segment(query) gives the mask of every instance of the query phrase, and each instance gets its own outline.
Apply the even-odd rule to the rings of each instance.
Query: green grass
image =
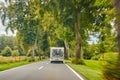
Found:
[[[23,61],[21,62],[16,62],[12,63],[0,64],[0,71],[6,70],[12,68],[16,67],[27,64],[32,63],[27,61]]]
[[[85,64],[87,65],[79,65],[73,64],[69,61],[67,61],[67,64],[73,68],[74,70],[83,75],[89,80],[102,80],[102,70],[101,61],[87,60],[85,60]]]
[[[19,57],[16,58],[16,61],[14,57],[3,57],[3,56],[0,56],[0,71],[6,70],[11,68],[18,67],[18,66],[26,65],[27,64],[33,63],[33,62],[31,62],[31,58],[29,57],[26,58],[26,57],[20,57],[20,60],[19,60]],[[42,59],[42,60],[38,60],[38,58],[37,57],[35,57],[35,61],[34,62],[42,61],[42,60],[45,60],[45,59]],[[48,59],[46,58],[46,59]]]
[[[118,57],[117,58],[118,54],[119,53],[112,52],[108,52],[110,53],[105,53],[104,55],[104,59],[107,61],[111,60],[109,61],[113,60],[111,61],[116,61]]]
[[[101,59],[97,61],[98,60],[84,60],[84,61],[86,65],[80,65],[72,64],[70,60],[66,60],[65,62],[74,69],[74,70],[83,75],[89,80],[103,80],[103,74],[102,73],[104,72],[102,72],[104,68],[103,65],[104,65],[108,62],[107,61],[111,62],[109,61],[116,62],[118,53],[112,52],[107,52],[109,53],[105,53],[104,55],[104,59],[102,59],[103,55],[102,57],[101,55]]]

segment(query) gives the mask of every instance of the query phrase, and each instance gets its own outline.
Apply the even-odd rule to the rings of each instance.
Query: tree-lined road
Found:
[[[52,63],[52,64],[48,61],[42,61],[44,62],[39,62],[31,64],[26,65],[19,67],[11,69],[5,71],[1,71],[0,74],[0,80],[83,80],[81,79],[77,76],[64,64],[56,63]]]

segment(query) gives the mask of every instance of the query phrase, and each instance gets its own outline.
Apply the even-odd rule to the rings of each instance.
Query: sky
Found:
[[[11,36],[15,36],[16,34],[11,32],[9,29],[7,34],[5,30],[6,26],[3,26],[1,22],[1,19],[0,21],[0,37],[2,35]]]
[[[6,26],[3,26],[0,18],[0,37],[2,35],[11,36],[15,36],[15,32],[14,35],[9,29],[8,32],[7,34],[5,30]],[[0,0],[0,4],[2,2],[4,2],[4,0]]]

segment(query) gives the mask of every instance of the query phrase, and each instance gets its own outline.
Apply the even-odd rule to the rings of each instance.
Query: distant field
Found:
[[[16,67],[27,64],[31,63],[29,60],[31,59],[28,57],[23,56],[17,57],[6,57],[0,56],[0,71],[6,70],[12,68]],[[37,57],[36,59],[35,57],[35,61],[38,61]]]
[[[16,57],[6,57],[0,56],[0,64],[10,63],[23,61],[27,60],[28,59],[24,56]]]

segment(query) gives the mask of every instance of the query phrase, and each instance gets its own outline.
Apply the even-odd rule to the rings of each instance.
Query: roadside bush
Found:
[[[37,57],[36,58],[35,56],[33,61],[31,57],[27,57],[27,61],[30,62],[34,62],[39,61]]]
[[[42,59],[46,59],[46,57],[44,56],[42,56]]]
[[[12,61],[11,57],[6,57],[0,56],[0,64],[3,64],[12,62]]]
[[[26,57],[25,56],[21,56],[20,58],[20,56],[15,58],[17,59],[15,61],[14,57],[6,57],[0,56],[0,64],[13,63],[14,62],[23,61],[27,61]]]
[[[28,62],[32,62],[32,58],[30,57],[28,57],[27,60]]]
[[[14,50],[13,52],[12,50],[12,56],[14,57],[19,56],[19,54],[18,50]]]
[[[78,59],[73,59],[72,62],[74,64],[80,64],[85,65],[85,64],[84,60]]]
[[[83,55],[83,58],[86,59],[91,59],[92,55],[91,53],[87,52],[86,51]]]
[[[120,80],[120,66],[117,65],[117,55],[119,54],[115,53],[106,53],[104,57],[106,61],[106,64],[102,66],[104,67],[103,71],[103,75],[105,80]]]
[[[17,56],[19,56],[19,54],[18,50],[14,50],[13,52],[12,50],[12,55],[14,58],[15,63],[16,61],[20,61],[19,57],[17,60]]]
[[[12,52],[11,48],[7,46],[7,48],[6,46],[2,52],[2,56],[11,56]]]
[[[93,60],[99,60],[99,59],[101,55],[96,55],[91,58]]]
[[[117,58],[118,54],[118,53],[113,52],[115,53],[111,52],[108,52],[110,53],[104,53],[104,60],[110,63],[111,62],[115,63],[116,62],[118,57]]]
[[[116,63],[110,62],[112,63],[106,63],[108,64],[104,65],[103,76],[104,74],[104,79],[107,80],[120,80],[120,66],[117,66]]]
[[[32,51],[33,50],[29,49],[27,55],[29,58],[31,55]],[[34,55],[36,56],[40,55],[39,54],[37,50],[34,50]]]

